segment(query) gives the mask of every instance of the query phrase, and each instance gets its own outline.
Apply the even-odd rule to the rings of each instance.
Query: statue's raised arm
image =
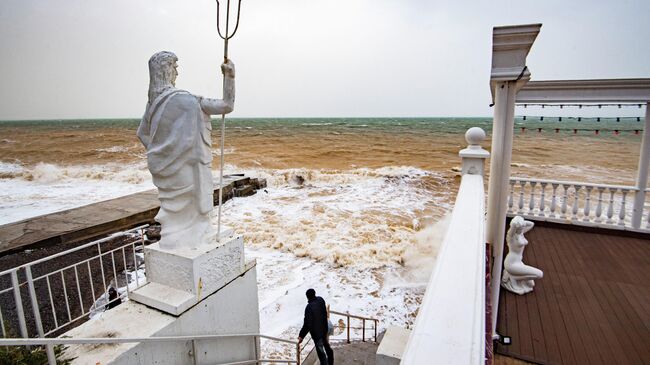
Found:
[[[162,51],[155,54],[149,60],[150,81],[147,106],[137,133],[147,152],[147,163],[158,191],[161,204],[160,210],[155,219],[162,225],[160,247],[164,249],[172,249],[182,247],[195,247],[212,242],[215,233],[208,215],[213,208],[213,188],[211,168],[212,157],[211,144],[211,124],[210,115],[230,113],[234,108],[235,89],[234,80],[235,72],[232,62],[225,63],[222,67],[224,78],[224,100],[204,98],[176,88],[175,83],[177,75],[177,56],[171,52]]]
[[[228,114],[234,110],[235,94],[235,67],[231,60],[228,60],[227,62],[221,65],[221,68],[224,79],[223,88],[223,100],[199,97],[202,110],[209,115]]]

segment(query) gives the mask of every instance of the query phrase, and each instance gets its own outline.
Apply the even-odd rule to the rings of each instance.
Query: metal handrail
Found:
[[[173,342],[182,341],[190,341],[205,340],[211,340],[227,338],[232,338],[251,337],[256,341],[260,338],[296,345],[298,350],[300,349],[298,342],[294,341],[258,333],[250,333],[248,334],[197,335],[171,336],[149,337],[121,337],[123,338],[111,337],[77,338],[12,338],[0,339],[0,346],[24,346],[41,345],[45,346],[66,345],[99,344],[145,343]],[[273,362],[277,363],[296,364],[301,364],[300,352],[298,351],[295,359],[256,359],[225,363],[219,365],[233,365],[256,364]]]
[[[149,225],[141,225],[134,228],[113,234],[55,254],[29,262],[13,268],[0,272],[0,278],[6,275],[11,277],[11,283],[9,287],[2,290],[0,295],[13,291],[16,308],[16,316],[21,336],[25,338],[29,337],[23,302],[21,287],[27,286],[35,328],[40,338],[50,335],[87,316],[90,310],[86,311],[86,306],[88,302],[84,301],[79,279],[79,268],[84,271],[87,269],[93,303],[97,302],[93,282],[94,280],[90,266],[91,261],[98,260],[101,271],[101,280],[106,298],[107,304],[117,301],[119,297],[112,300],[108,298],[108,288],[104,263],[112,263],[113,280],[118,284],[118,276],[125,275],[127,296],[130,294],[129,281],[130,274],[127,270],[127,249],[131,251],[128,256],[133,260],[134,270],[136,274],[135,286],[139,287],[145,284],[144,280],[141,281],[137,272],[138,268],[136,250],[141,245],[144,249],[144,229]],[[38,265],[89,248],[97,248],[98,254],[71,264],[64,263],[65,267],[53,270],[36,277],[32,269]],[[35,283],[38,281],[47,286],[46,298],[40,298],[49,304],[54,328],[44,328],[41,316],[41,309]],[[57,317],[57,310],[53,298],[50,278],[58,280],[59,274],[65,301],[65,312],[67,319]],[[71,274],[74,270],[74,276],[71,280],[75,282],[80,315],[75,309],[77,302],[71,307],[68,297],[68,286],[65,275],[66,271]],[[122,244],[118,247],[102,252],[102,245],[123,237],[127,237],[128,243]],[[55,356],[51,345],[46,345],[48,360],[51,364]],[[22,270],[27,281],[19,282],[18,274]],[[123,270],[117,271],[116,262],[123,261]],[[5,322],[0,323],[3,335],[5,335]],[[73,288],[70,293],[75,293]]]
[[[350,329],[362,329],[362,341],[365,342],[366,325],[366,321],[372,321],[374,326],[373,325],[374,335],[374,342],[377,342],[377,329],[379,321],[378,319],[370,317],[365,317],[357,315],[350,314],[349,312],[341,312],[330,310],[329,313],[343,316],[347,318],[346,328],[347,332],[347,337],[346,339],[347,343],[350,343]],[[362,321],[362,327],[350,327],[350,319],[352,318],[358,319]]]
[[[348,317],[360,319],[363,319],[371,321],[378,321],[378,319],[370,317],[365,317],[357,315],[354,315],[347,312],[342,312],[331,310],[330,309],[330,313],[336,314]]]
[[[128,234],[148,227],[150,225],[146,224],[131,229],[126,231],[119,232],[98,240],[90,242],[80,246],[67,250],[21,265],[4,271],[0,272],[0,276],[11,273],[12,271],[16,271],[22,268],[25,268],[29,266],[33,266],[68,254],[74,252],[96,245],[103,243]]]
[[[297,344],[297,341],[294,341],[256,333],[250,333],[246,334],[233,334],[211,335],[194,335],[172,336],[146,337],[103,337],[81,338],[12,338],[0,339],[0,346],[17,346],[40,345],[53,345],[92,344],[110,344],[133,343],[144,343],[167,342],[171,342],[193,340],[207,340],[227,338],[252,337],[258,337],[291,344]]]

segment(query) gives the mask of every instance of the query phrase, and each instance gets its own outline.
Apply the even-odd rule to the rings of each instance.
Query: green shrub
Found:
[[[25,346],[7,346],[5,347],[0,347],[0,365],[43,365],[48,363],[47,355],[44,347],[40,347],[32,346],[30,350]],[[56,345],[54,348],[55,357],[57,358],[57,365],[69,365],[71,360],[61,360],[59,359],[64,349],[63,345]]]

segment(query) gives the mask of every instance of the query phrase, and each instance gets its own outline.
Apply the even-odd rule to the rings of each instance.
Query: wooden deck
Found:
[[[526,235],[529,243],[524,255],[525,262],[544,271],[544,278],[537,281],[534,292],[521,296],[502,290],[499,305],[498,334],[513,337],[511,346],[495,345],[495,351],[499,354],[541,364],[650,364],[650,241],[641,237],[625,237],[597,232],[581,232],[555,226],[537,226]]]

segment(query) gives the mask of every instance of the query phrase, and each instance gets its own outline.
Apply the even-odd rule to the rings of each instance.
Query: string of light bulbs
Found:
[[[531,118],[537,119],[540,121],[545,121],[543,120],[551,121],[554,119],[559,122],[562,122],[564,118],[564,120],[570,120],[572,119],[582,123],[583,119],[587,121],[595,119],[596,122],[601,122],[601,120],[616,120],[616,122],[626,121],[627,120],[632,121],[641,122],[641,117],[580,117],[560,117],[538,116],[530,116],[524,115],[522,116],[518,116],[515,118],[520,118],[525,121]]]
[[[635,107],[641,109],[645,104],[641,104],[633,103],[635,104],[625,103],[620,103],[612,104],[608,103],[602,104],[604,103],[598,104],[557,104],[535,103],[521,103],[515,105],[517,106],[525,108],[529,106],[535,106],[543,108],[550,107],[559,107],[561,110],[565,107],[576,107],[580,109],[585,108],[595,107],[599,108],[606,107],[618,107],[619,109],[625,107]]]

